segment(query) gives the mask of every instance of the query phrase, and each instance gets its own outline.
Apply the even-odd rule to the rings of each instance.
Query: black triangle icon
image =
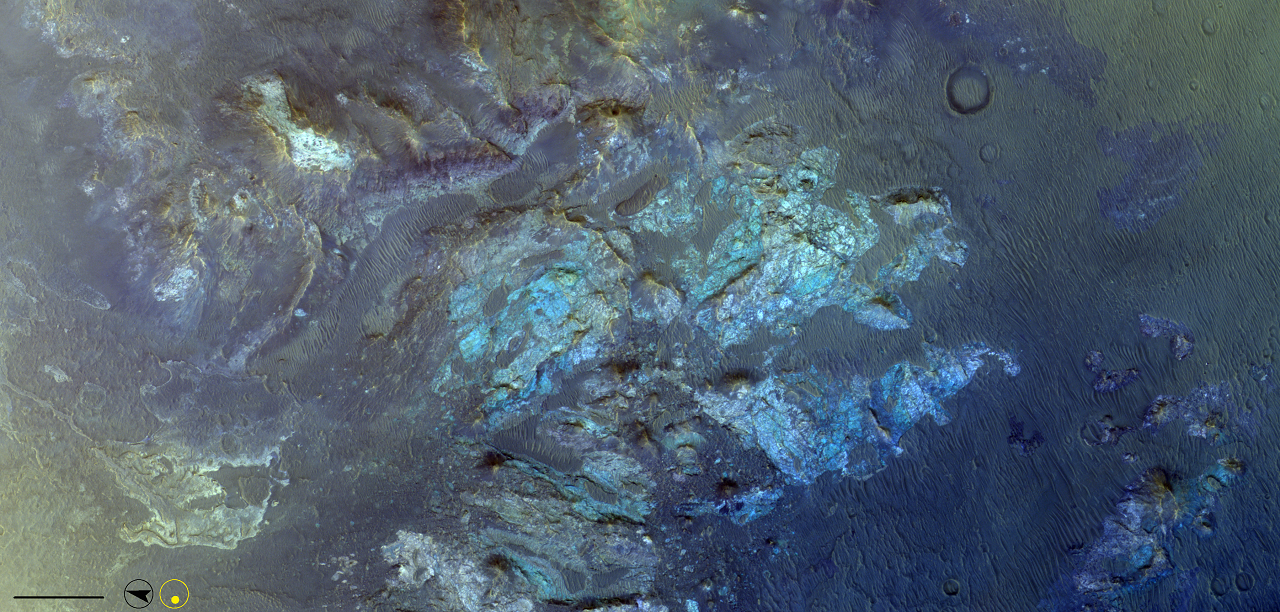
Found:
[[[149,595],[152,591],[149,589],[142,589],[138,590],[127,590],[126,592],[143,601],[149,603]]]

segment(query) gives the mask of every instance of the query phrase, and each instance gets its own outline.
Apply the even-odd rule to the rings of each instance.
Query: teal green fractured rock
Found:
[[[777,469],[795,483],[809,483],[826,471],[839,471],[858,478],[867,478],[885,467],[885,460],[902,452],[897,444],[903,434],[926,416],[943,425],[952,419],[941,404],[970,382],[982,366],[991,358],[999,363],[1007,375],[1016,375],[1020,369],[1013,357],[979,343],[946,350],[925,345],[928,367],[904,361],[893,365],[880,379],[868,380],[855,376],[839,379],[813,371],[776,374],[757,384],[728,392],[706,391],[695,395],[704,411],[742,436],[746,443],[764,450]]]

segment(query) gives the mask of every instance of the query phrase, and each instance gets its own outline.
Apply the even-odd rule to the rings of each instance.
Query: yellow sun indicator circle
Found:
[[[162,584],[159,591],[159,596],[160,602],[168,608],[172,609],[176,609],[180,608],[186,604],[189,597],[189,589],[183,581],[176,579],[170,579]],[[170,593],[165,593],[167,587]],[[178,585],[181,585],[181,590],[179,591]],[[179,584],[170,586],[175,582]]]

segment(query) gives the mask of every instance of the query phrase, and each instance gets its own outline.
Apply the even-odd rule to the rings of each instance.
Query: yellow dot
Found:
[[[171,597],[171,601],[174,605],[175,604],[179,603],[180,599],[180,597],[176,595],[175,595]]]

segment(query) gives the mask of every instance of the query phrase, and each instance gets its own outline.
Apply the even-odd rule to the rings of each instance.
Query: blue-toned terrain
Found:
[[[201,2],[185,0],[30,1],[10,6],[0,28],[0,467],[0,590],[14,594],[82,593],[146,604],[130,581],[184,585],[191,609],[398,612],[892,612],[902,610],[1265,610],[1280,600],[1267,551],[1278,549],[1275,361],[1280,354],[1276,158],[1280,124],[1272,78],[1278,7],[1254,0],[1226,4],[823,0],[628,0]]]

